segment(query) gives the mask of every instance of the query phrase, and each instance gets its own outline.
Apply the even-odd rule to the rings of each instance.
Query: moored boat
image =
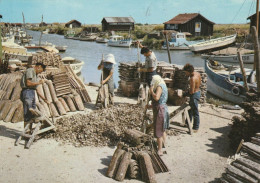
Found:
[[[172,50],[188,50],[190,49],[189,46],[190,45],[200,42],[204,41],[205,40],[197,41],[187,41],[186,38],[186,34],[184,33],[172,33],[171,38],[171,40],[169,42],[169,49]],[[166,50],[167,48],[166,42],[164,42],[164,46],[163,44],[162,49]]]
[[[75,73],[76,74],[80,73],[83,65],[84,65],[84,62],[76,59],[72,57],[64,57],[62,60],[63,64],[65,65],[69,65]]]
[[[233,103],[238,104],[242,103],[246,98],[246,91],[243,85],[243,77],[239,68],[237,67],[234,68],[230,66],[219,64],[215,64],[218,62],[208,61],[209,60],[205,61],[205,71],[208,77],[207,86],[207,91],[220,98]],[[249,88],[256,88],[255,76],[255,72],[254,72],[250,69],[245,69]]]
[[[99,36],[96,40],[97,43],[107,43],[108,41],[108,39],[100,37]]]
[[[232,44],[236,41],[236,38],[237,34],[233,34],[235,35],[232,35],[224,37],[213,39],[206,41],[190,45],[189,46],[190,50],[193,52],[197,53],[201,53],[215,50],[223,48],[228,46]]]
[[[238,56],[236,55],[208,55],[204,54],[200,56],[203,58],[201,59],[207,59],[221,62],[226,63],[235,63],[239,64]],[[254,54],[244,54],[246,55],[242,55],[242,59],[245,65],[246,64],[253,64],[254,62]]]
[[[67,46],[55,46],[56,49],[60,51],[58,52],[65,52],[67,48]]]
[[[107,41],[108,46],[119,47],[130,47],[132,43],[132,39],[131,38],[127,39],[126,39],[122,36],[116,35],[112,35],[114,36],[111,36],[108,42]]]

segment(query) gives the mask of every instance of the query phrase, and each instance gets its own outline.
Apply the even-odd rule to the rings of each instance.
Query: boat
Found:
[[[114,36],[110,36],[110,38],[108,42],[107,43],[108,46],[119,47],[130,47],[131,43],[132,45],[132,40],[131,38],[127,39],[126,39],[122,36],[116,35],[112,35]]]
[[[67,48],[67,46],[55,46],[56,49],[60,52],[65,52]]]
[[[108,39],[100,37],[99,36],[96,40],[97,43],[107,43],[108,41]]]
[[[236,38],[237,34],[233,34],[235,35],[232,35],[224,37],[214,39],[210,39],[210,40],[194,44],[190,45],[189,46],[189,47],[192,52],[199,53],[207,52],[223,48],[228,46],[232,44],[236,41]]]
[[[14,40],[14,38],[12,42],[12,40],[5,42],[2,42],[2,50],[4,54],[8,54],[9,55],[9,59],[18,59],[23,62],[28,62],[32,57],[32,53],[28,52],[28,50],[24,47],[17,44],[13,42]]]
[[[64,36],[65,39],[73,39],[76,33],[73,29],[69,29]]]
[[[45,34],[49,34],[50,30],[51,29],[47,29],[41,33]]]
[[[189,46],[190,45],[200,42],[204,41],[205,40],[195,41],[187,41],[186,39],[186,35],[185,33],[181,33],[177,32],[179,33],[172,33],[171,38],[171,40],[169,42],[169,49],[172,50],[188,50],[190,49]],[[164,44],[162,47],[163,50],[167,50],[167,46],[165,41]]]
[[[80,73],[83,65],[84,65],[84,62],[76,59],[72,57],[64,57],[62,60],[63,64],[65,65],[69,65],[75,73],[76,74]]]
[[[95,41],[97,37],[97,36],[93,34],[89,34],[89,35],[82,37],[80,37],[80,41]]]
[[[238,56],[236,55],[208,55],[205,54],[201,55],[202,60],[203,59],[207,59],[221,62],[226,63],[235,63],[239,64]],[[244,64],[253,64],[254,62],[254,54],[244,54],[246,55],[242,55],[242,59]]]
[[[246,91],[243,85],[243,77],[239,68],[222,64],[216,63],[218,62],[206,60],[205,63],[205,71],[208,77],[207,84],[207,88],[208,92],[224,100],[231,102],[235,104],[239,104],[246,100]],[[256,89],[257,85],[256,86],[256,81],[255,72],[250,69],[245,69],[246,75],[247,75],[248,87],[251,89]]]

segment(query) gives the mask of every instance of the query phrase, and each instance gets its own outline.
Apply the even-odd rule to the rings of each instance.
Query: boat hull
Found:
[[[185,46],[181,47],[169,47],[169,50],[189,50],[189,47],[188,46]],[[162,48],[163,50],[167,50],[167,47],[163,46]]]
[[[218,49],[227,47],[234,43],[236,39],[236,35],[232,35],[234,36],[231,36],[215,39],[199,43],[190,45],[189,47],[191,51],[197,53],[201,53],[211,51],[218,50]]]
[[[236,55],[226,55],[228,56],[222,55],[224,56],[216,55],[202,55],[202,58],[205,59],[211,59],[217,61],[231,63],[235,63],[239,64],[238,56]],[[253,64],[254,62],[254,54],[249,54],[247,55],[242,55],[242,59],[244,64]]]
[[[214,72],[208,65],[208,61],[206,61],[205,64],[205,71],[208,77],[207,84],[207,91],[212,94],[222,99],[236,104],[240,104],[241,103],[246,99],[244,90],[240,86],[239,88],[241,91],[242,92],[238,95],[234,95],[232,92],[232,88],[238,85],[232,83],[228,81],[227,77],[221,75]]]
[[[132,43],[131,41],[120,41],[114,42],[108,41],[107,44],[108,46],[117,47],[130,47]]]

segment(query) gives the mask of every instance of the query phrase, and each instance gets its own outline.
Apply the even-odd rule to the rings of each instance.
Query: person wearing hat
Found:
[[[113,54],[107,54],[104,60],[102,60],[98,67],[98,70],[103,70],[103,78],[102,85],[107,84],[108,84],[109,92],[111,95],[112,104],[114,104],[113,98],[114,96],[114,83],[113,78],[114,68],[114,64],[116,64],[115,59]]]
[[[145,68],[140,68],[139,67],[138,72],[145,72],[146,74],[146,81],[150,87],[151,84],[152,78],[152,77],[158,73],[156,73],[157,65],[157,59],[154,53],[155,52],[152,52],[149,48],[145,47],[138,41],[137,42],[137,43],[141,49],[141,54],[142,54],[146,57],[145,64]]]

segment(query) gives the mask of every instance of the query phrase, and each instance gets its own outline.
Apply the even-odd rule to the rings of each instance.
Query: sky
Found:
[[[22,12],[24,12],[26,23],[40,23],[42,14],[44,18],[44,22],[49,23],[58,22],[65,23],[73,19],[77,20],[84,24],[100,24],[103,17],[125,17],[132,16],[137,23],[160,24],[169,20],[180,13],[200,13],[208,19],[218,24],[243,23],[249,22],[246,20],[248,16],[255,13],[256,9],[256,0],[0,0],[0,13],[3,17],[2,22],[22,22]]]

